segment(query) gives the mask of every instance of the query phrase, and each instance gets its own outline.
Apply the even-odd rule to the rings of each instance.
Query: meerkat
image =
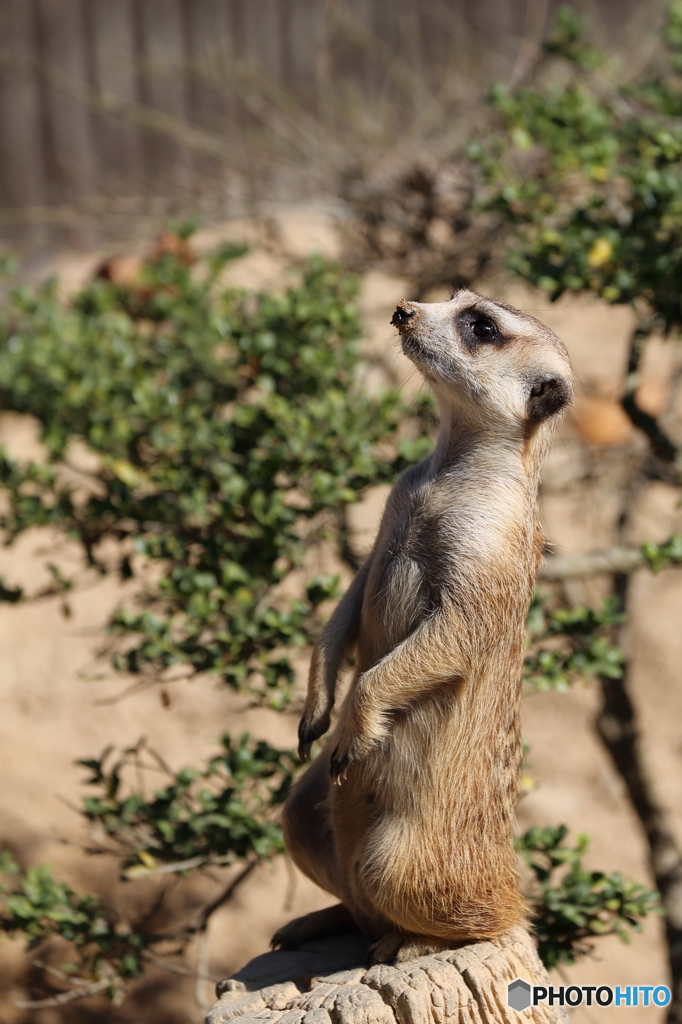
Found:
[[[292,922],[275,934],[272,945],[287,948],[358,925],[372,940],[375,961],[394,959],[402,949],[442,946],[496,937],[524,918],[513,840],[521,755],[520,706],[525,621],[544,544],[537,508],[541,465],[561,412],[573,398],[573,376],[565,346],[546,326],[525,313],[465,289],[445,303],[400,302],[393,316],[404,350],[433,390],[440,412],[440,429],[433,454],[400,475],[389,495],[373,548],[328,623],[313,652],[305,709],[299,726],[300,756],[308,760],[312,743],[328,732],[341,664],[354,652],[355,666],[351,685],[329,742],[291,792],[282,813],[286,849],[301,871],[342,902]]]

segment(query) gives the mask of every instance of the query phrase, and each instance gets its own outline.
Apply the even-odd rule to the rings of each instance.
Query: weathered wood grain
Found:
[[[546,985],[550,981],[528,933],[518,926],[500,938],[426,956],[393,966],[384,964],[367,967],[367,948],[359,934],[321,941],[294,952],[275,951],[256,958],[231,978],[217,984],[219,999],[206,1018],[206,1024],[253,1024],[267,1022],[274,1024],[569,1024],[564,1009],[543,1004],[519,1013],[507,1005],[507,984],[519,977],[533,985]]]

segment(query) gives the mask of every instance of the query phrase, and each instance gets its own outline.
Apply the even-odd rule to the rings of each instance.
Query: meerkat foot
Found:
[[[396,964],[408,962],[424,956],[431,955],[453,947],[451,943],[435,938],[395,931],[388,933],[370,947],[370,952],[373,963],[389,963]]]
[[[276,932],[271,941],[271,949],[291,950],[295,949],[308,942],[354,930],[357,926],[349,910],[342,903],[294,919]]]
[[[353,763],[366,757],[377,743],[382,739],[384,735],[368,735],[343,729],[337,744],[331,755],[330,762],[330,776],[334,784],[341,785],[346,778],[348,770]]]

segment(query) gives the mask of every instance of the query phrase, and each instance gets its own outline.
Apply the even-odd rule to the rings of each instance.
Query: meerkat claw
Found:
[[[329,729],[329,715],[327,714],[317,721],[313,720],[310,724],[305,718],[300,721],[298,733],[298,754],[301,761],[306,762],[310,760],[312,744],[322,736]]]
[[[348,769],[350,766],[350,760],[347,755],[340,758],[337,757],[338,751],[336,747],[331,756],[330,765],[330,774],[333,784],[341,786],[342,782],[346,780]]]
[[[309,761],[311,757],[311,750],[312,744],[317,737],[311,735],[312,730],[299,728],[298,743],[298,755],[300,760],[304,763]]]
[[[307,730],[299,730],[298,756],[301,762],[305,763],[309,761],[311,757],[311,750],[312,744],[317,737],[312,734],[312,730],[305,729]]]

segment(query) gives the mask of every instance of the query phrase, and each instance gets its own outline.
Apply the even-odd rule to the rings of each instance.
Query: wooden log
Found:
[[[394,965],[380,964],[368,967],[367,945],[359,933],[311,943],[296,951],[275,951],[255,958],[231,978],[217,984],[218,1001],[206,1016],[206,1024],[262,1024],[268,1022],[279,1024],[569,1024],[564,1008],[543,1003],[520,1012],[508,1006],[508,985],[519,979],[531,985],[548,986],[549,979],[528,932],[517,926],[497,940],[481,942]]]

